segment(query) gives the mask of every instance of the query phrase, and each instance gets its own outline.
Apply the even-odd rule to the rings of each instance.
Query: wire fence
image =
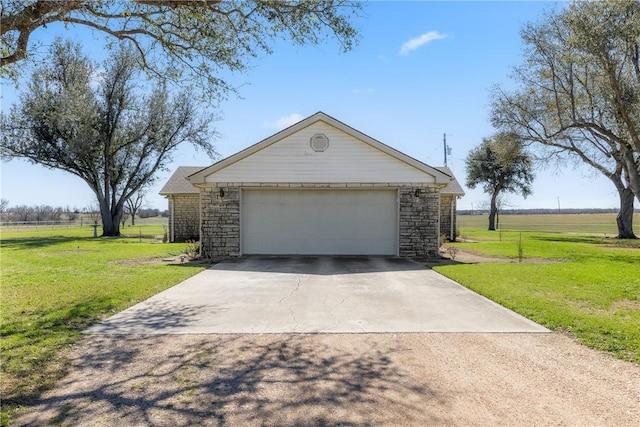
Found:
[[[76,228],[86,226],[94,226],[93,222],[81,219],[76,221],[4,221],[0,222],[0,229],[11,231],[34,231],[65,228]]]
[[[81,218],[76,220],[42,221],[0,221],[0,230],[9,232],[32,231],[55,230],[71,229],[86,228],[90,229],[96,225],[94,221],[88,218]],[[158,226],[167,225],[168,221],[166,217],[153,217],[149,218],[136,218],[134,227],[141,226],[149,226],[151,225]],[[130,218],[125,225],[121,226],[121,230],[128,230],[131,226]],[[102,225],[100,221],[97,224],[99,231]]]

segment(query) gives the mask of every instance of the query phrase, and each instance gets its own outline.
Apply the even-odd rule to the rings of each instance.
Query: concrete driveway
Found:
[[[344,257],[249,257],[223,262],[88,329],[88,334],[199,334],[222,333],[368,333],[407,332],[549,332],[545,328],[471,291],[416,262],[398,258]]]

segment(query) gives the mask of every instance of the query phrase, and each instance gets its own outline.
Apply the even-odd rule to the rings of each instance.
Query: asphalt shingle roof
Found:
[[[159,192],[160,195],[181,194],[195,194],[199,193],[199,189],[193,186],[187,179],[187,177],[205,168],[207,166],[179,166]]]
[[[160,191],[159,194],[163,195],[178,194],[195,194],[199,193],[198,188],[194,187],[187,179],[187,177],[197,172],[206,168],[206,166],[180,166],[177,169]],[[450,168],[445,166],[434,168],[452,177],[451,181],[446,187],[441,190],[442,194],[464,195],[465,193],[463,189],[455,177]]]
[[[441,194],[451,194],[456,195],[463,196],[465,193],[459,182],[458,182],[450,168],[446,166],[436,167],[435,168],[444,173],[448,175],[452,178],[448,185],[441,190]]]

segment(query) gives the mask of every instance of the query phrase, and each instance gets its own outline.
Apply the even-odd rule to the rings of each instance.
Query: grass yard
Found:
[[[94,239],[92,227],[51,229],[1,233],[1,246],[0,351],[2,355],[0,387],[3,403],[3,424],[6,423],[7,410],[26,402],[57,381],[65,371],[64,350],[80,338],[83,328],[151,296],[203,270],[205,266],[196,264],[168,265],[160,260],[185,252],[185,244],[163,244],[155,237],[164,233],[161,225],[126,228],[123,232],[133,233],[132,237],[119,239],[105,238]]]
[[[513,262],[492,262],[435,266],[434,269],[469,288],[553,330],[567,332],[585,345],[612,353],[621,359],[640,363],[640,240],[631,241],[607,238],[601,233],[580,233],[524,231],[486,231],[476,228],[461,228],[460,232],[463,242],[446,244],[458,249],[490,257],[507,258]],[[519,244],[521,238],[523,262],[519,262]],[[523,216],[522,222],[534,220]]]

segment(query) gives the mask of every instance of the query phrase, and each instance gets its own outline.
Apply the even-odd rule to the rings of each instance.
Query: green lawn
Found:
[[[161,262],[162,258],[183,253],[185,244],[162,244],[156,236],[162,236],[163,230],[159,224],[154,226],[130,227],[122,231],[133,233],[129,238],[92,238],[92,227],[35,230],[1,233],[1,265],[2,279],[0,305],[0,351],[2,355],[0,386],[5,417],[7,409],[27,402],[63,375],[65,366],[64,350],[80,338],[82,330],[96,322],[155,294],[203,270],[205,266],[196,264],[170,265]]]
[[[465,242],[446,244],[467,251],[493,257],[510,258],[512,263],[487,263],[446,265],[433,267],[439,272],[473,290],[553,330],[567,332],[587,346],[611,352],[622,359],[640,363],[640,240],[623,241],[591,234],[505,231],[500,233],[462,227],[460,233]],[[523,262],[519,262],[518,243],[522,237]]]

